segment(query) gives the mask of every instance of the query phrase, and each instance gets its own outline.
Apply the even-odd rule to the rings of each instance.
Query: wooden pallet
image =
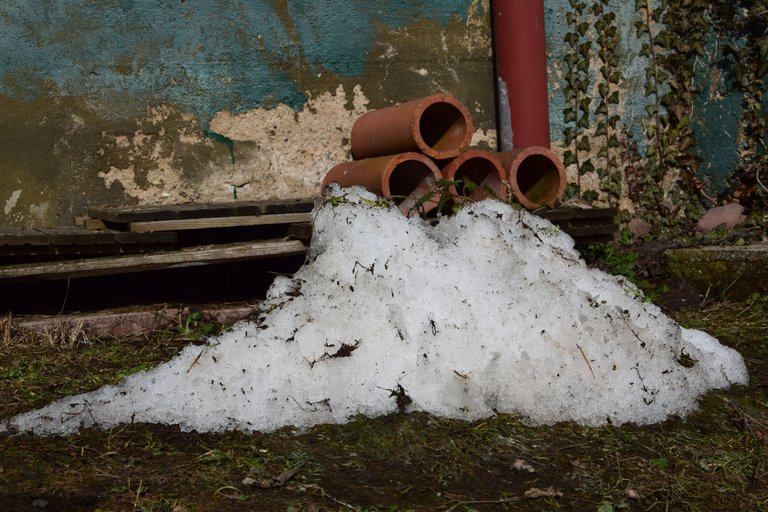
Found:
[[[92,218],[101,220],[108,226],[121,226],[133,232],[164,231],[176,229],[200,229],[300,222],[308,222],[310,213],[315,205],[315,199],[268,201],[242,201],[226,203],[189,204],[161,206],[117,208],[89,208],[88,215]]]
[[[82,219],[83,225],[91,228],[57,228],[16,230],[0,229],[0,281],[52,280],[126,273],[295,255],[305,253],[311,234],[311,215],[316,199],[283,201],[246,201],[229,203],[197,204],[120,208],[90,208],[88,218]],[[614,241],[618,230],[616,209],[562,209],[537,211],[537,215],[550,220],[575,239],[577,245]]]
[[[616,240],[619,231],[618,214],[618,209],[614,208],[560,208],[562,209],[542,210],[534,213],[550,221],[573,238],[577,246],[601,243],[608,243]]]
[[[172,268],[178,268],[252,260],[280,256],[291,256],[306,253],[306,245],[298,240],[285,240],[281,239],[242,243],[211,245],[145,254],[116,256],[16,264],[0,266],[0,282],[9,282],[55,280],[131,273]]]
[[[78,219],[82,227],[34,229],[0,230],[0,282],[67,279],[221,263],[304,254],[311,234],[310,214],[315,200],[292,200],[287,201],[246,201],[231,203],[189,204],[162,206],[107,208],[90,208],[87,217]]]
[[[173,248],[177,241],[177,236],[174,232],[152,233],[135,233],[110,230],[93,231],[74,227],[60,227],[54,228],[20,229],[0,228],[0,257],[46,257],[50,258],[72,256],[130,254],[151,252]]]

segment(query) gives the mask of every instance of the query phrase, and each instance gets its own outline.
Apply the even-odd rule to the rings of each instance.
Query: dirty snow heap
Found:
[[[187,346],[176,358],[151,370],[133,375],[118,384],[54,402],[44,408],[13,417],[0,424],[2,430],[60,435],[93,426],[108,428],[130,422],[178,424],[184,430],[213,431],[232,429],[269,431],[288,425],[305,427],[320,423],[346,422],[353,414],[380,415],[399,410],[422,411],[453,418],[477,419],[499,413],[519,414],[530,422],[548,424],[571,419],[586,425],[657,422],[695,409],[697,398],[708,390],[748,382],[743,358],[704,332],[682,328],[649,302],[627,281],[587,267],[573,247],[573,240],[547,221],[493,200],[475,204],[433,226],[419,218],[405,218],[397,209],[375,205],[377,198],[357,189],[338,191],[348,201],[316,209],[312,245],[306,264],[292,277],[277,278],[257,320],[243,322],[202,346]]]

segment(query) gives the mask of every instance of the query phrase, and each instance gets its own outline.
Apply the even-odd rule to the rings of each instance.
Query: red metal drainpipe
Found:
[[[333,167],[326,175],[323,181],[321,190],[324,196],[327,187],[332,183],[336,183],[342,187],[358,185],[381,196],[391,198],[406,216],[422,214],[432,210],[438,205],[438,198],[436,193],[437,181],[442,178],[442,173],[432,159],[423,154],[415,152],[407,152],[400,154],[376,157],[344,162]]]
[[[511,148],[502,142],[500,150],[518,149],[531,146],[550,147],[549,115],[544,17],[544,0],[491,0],[496,67],[500,85],[506,85],[512,134]],[[500,110],[499,116],[503,126],[504,112]],[[503,87],[499,87],[499,94],[503,94]],[[499,103],[504,104],[502,96]],[[504,131],[502,125],[500,133]]]
[[[454,184],[449,187],[449,191],[455,196],[464,196],[476,202],[491,197],[506,199],[507,189],[505,183],[506,179],[506,172],[498,158],[493,154],[480,150],[467,150],[456,158],[450,161],[442,170],[443,178],[450,181],[463,182],[458,186]],[[473,190],[469,190],[464,186],[468,179],[478,187]]]
[[[367,112],[357,119],[352,128],[350,139],[352,156],[355,160],[372,157],[397,154],[405,152],[420,152],[436,160],[443,160],[456,157],[470,144],[473,132],[472,116],[466,106],[454,97],[444,94],[436,94],[397,105]]]

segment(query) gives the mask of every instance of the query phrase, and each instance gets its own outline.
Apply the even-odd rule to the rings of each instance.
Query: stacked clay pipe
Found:
[[[545,205],[552,206],[565,190],[566,176],[563,164],[547,147],[532,147],[497,153],[468,148],[472,139],[473,123],[469,109],[455,98],[444,94],[436,94],[398,105],[368,112],[356,120],[351,131],[351,149],[353,160],[336,165],[326,175],[322,184],[323,193],[332,182],[344,187],[359,185],[376,194],[393,199],[404,214],[425,214],[437,207],[439,198],[438,182],[442,177],[452,183],[472,182],[478,186],[461,191],[454,185],[448,188],[451,194],[477,201],[493,195],[504,200],[511,194],[524,207],[534,209]]]

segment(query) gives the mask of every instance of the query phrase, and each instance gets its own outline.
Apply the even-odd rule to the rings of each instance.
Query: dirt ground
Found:
[[[398,414],[372,419],[360,417],[345,425],[322,425],[302,432],[290,428],[267,434],[181,432],[175,427],[135,424],[108,431],[89,431],[65,437],[0,436],[0,511],[329,511],[333,510],[376,511],[568,510],[579,511],[768,511],[768,296],[754,296],[743,302],[713,301],[665,275],[657,248],[633,257],[633,270],[665,311],[685,326],[703,329],[743,353],[750,373],[750,385],[706,394],[697,413],[650,426],[629,425],[588,428],[571,423],[533,427],[512,416],[500,415],[477,422],[447,420],[420,413]],[[187,319],[177,330],[128,339],[90,339],[85,331],[69,330],[31,337],[18,331],[9,317],[0,323],[0,419],[37,407],[55,398],[96,388],[166,360],[214,328],[203,318]]]

